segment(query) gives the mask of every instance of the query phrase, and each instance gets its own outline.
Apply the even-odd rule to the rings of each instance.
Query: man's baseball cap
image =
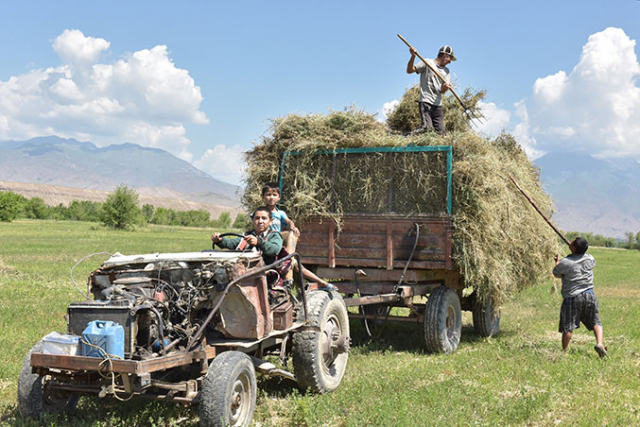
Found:
[[[447,54],[451,57],[452,61],[456,61],[457,58],[454,56],[454,52],[451,46],[447,45],[445,45],[441,47],[439,51],[439,55],[441,53]]]

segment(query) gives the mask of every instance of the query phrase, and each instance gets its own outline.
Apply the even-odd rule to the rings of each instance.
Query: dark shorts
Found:
[[[580,326],[581,321],[587,329],[591,331],[595,325],[602,325],[599,315],[599,307],[597,298],[592,289],[588,290],[576,296],[564,299],[561,308],[559,327],[559,332],[563,333],[572,331]]]

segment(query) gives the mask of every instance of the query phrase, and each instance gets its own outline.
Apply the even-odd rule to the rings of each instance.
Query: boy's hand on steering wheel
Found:
[[[258,237],[254,235],[248,235],[244,237],[244,239],[245,241],[252,246],[257,246],[258,242]]]
[[[218,243],[222,241],[222,238],[221,238],[219,233],[215,233],[211,235],[211,239],[213,243]]]

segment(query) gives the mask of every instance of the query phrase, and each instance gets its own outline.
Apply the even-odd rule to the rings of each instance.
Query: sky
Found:
[[[395,34],[401,34],[425,57],[435,57],[440,45],[451,44],[458,59],[449,66],[458,92],[470,87],[488,91],[481,109],[488,120],[478,131],[490,138],[503,131],[512,133],[533,159],[551,152],[578,151],[603,158],[630,158],[640,161],[640,68],[637,42],[640,38],[640,0],[495,1],[291,1],[109,1],[4,1],[0,15],[0,141],[55,135],[103,146],[128,142],[166,150],[222,181],[241,184],[242,154],[269,132],[272,119],[289,114],[323,114],[353,106],[384,119],[387,112],[419,78],[405,73],[409,50]]]

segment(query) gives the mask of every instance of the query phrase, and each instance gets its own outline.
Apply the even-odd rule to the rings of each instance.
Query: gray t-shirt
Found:
[[[420,102],[425,102],[435,106],[439,106],[442,105],[442,92],[441,94],[442,81],[435,75],[431,69],[426,66],[424,62],[420,61],[416,66],[416,71],[420,76]],[[425,59],[432,67],[436,69],[443,78],[449,83],[451,82],[449,69],[446,67],[440,67],[433,59]]]
[[[575,296],[585,291],[594,287],[593,282],[593,269],[596,264],[595,259],[589,254],[573,254],[564,258],[557,264],[553,270],[553,275],[562,279],[562,286],[561,291],[563,298],[567,298]]]

